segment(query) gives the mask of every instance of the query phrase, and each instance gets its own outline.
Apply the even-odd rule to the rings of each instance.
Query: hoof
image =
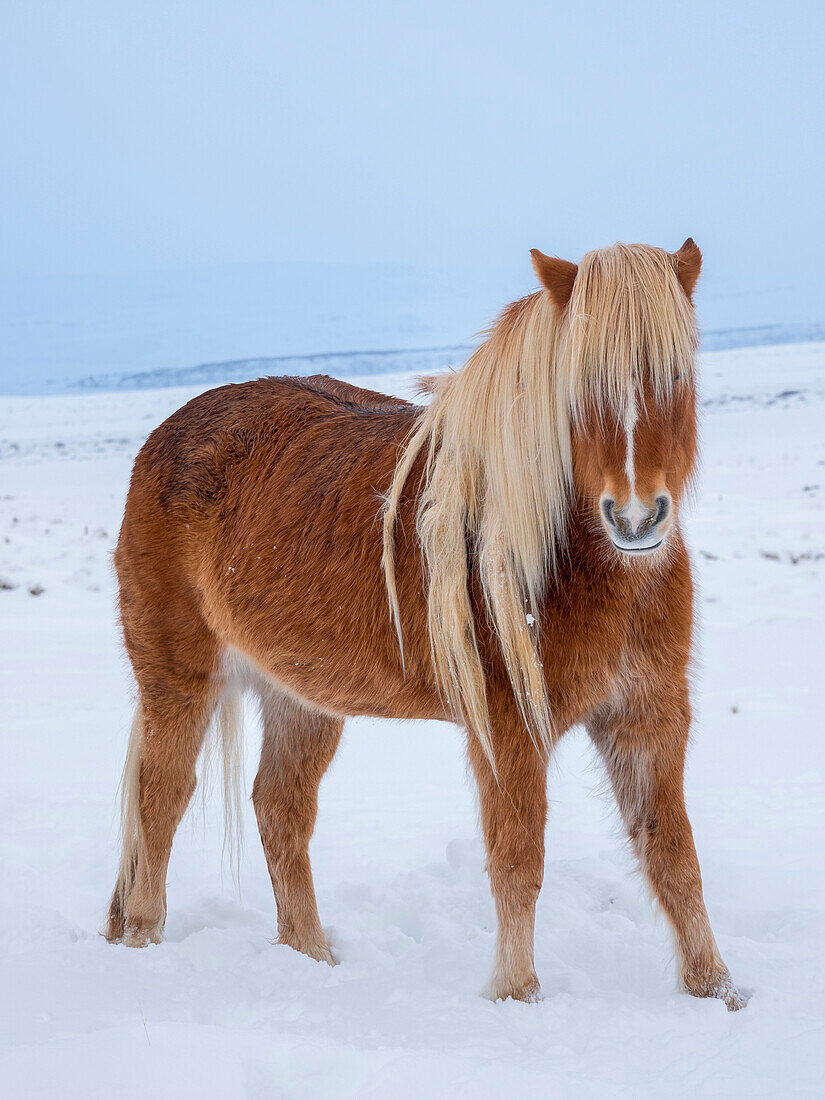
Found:
[[[313,952],[307,952],[312,958],[320,962],[324,962],[331,967],[338,965],[337,961],[334,957],[331,950],[328,945]]]
[[[732,1012],[741,1010],[748,1004],[749,995],[739,990],[732,981],[729,973],[725,972],[696,987],[687,989],[691,995],[701,998],[719,999],[724,1002],[728,1010]]]
[[[133,948],[143,948],[152,944],[157,945],[163,941],[163,927],[156,927],[147,929],[127,928],[119,942],[128,947]]]
[[[721,997],[730,1012],[738,1011],[746,1007],[749,999],[749,995],[738,989],[731,983],[728,989]]]
[[[543,999],[538,978],[533,974],[528,980],[520,982],[494,977],[483,994],[492,1001],[503,1001],[511,999],[527,1003],[538,1003]]]
[[[287,946],[319,962],[323,962],[332,967],[338,965],[327,942],[317,942],[305,944],[294,942],[287,938],[279,937],[277,943]]]

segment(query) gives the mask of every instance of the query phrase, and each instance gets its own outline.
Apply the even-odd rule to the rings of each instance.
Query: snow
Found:
[[[701,637],[694,695],[697,715],[686,789],[713,926],[736,982],[754,993],[746,1010],[730,1015],[719,1002],[693,1000],[679,991],[667,928],[651,907],[625,847],[599,770],[580,730],[566,738],[551,769],[547,863],[537,920],[536,958],[545,998],[540,1004],[490,1003],[480,996],[491,962],[495,922],[459,733],[447,724],[353,720],[321,791],[319,821],[311,850],[321,915],[340,965],[332,970],[273,943],[275,907],[249,804],[239,894],[221,865],[222,815],[215,796],[189,811],[176,841],[170,868],[167,941],[140,952],[109,945],[99,936],[117,862],[117,786],[130,720],[130,680],[116,625],[110,560],[134,454],[147,433],[196,389],[0,399],[0,688],[3,752],[0,787],[0,1078],[9,1097],[385,1097],[535,1095],[562,1097],[811,1096],[821,1094],[825,1059],[825,829],[825,751],[821,736],[825,556],[824,343],[708,353],[701,364],[705,398],[703,483],[687,526],[700,584]],[[370,386],[408,395],[408,376],[371,377]],[[247,790],[260,735],[250,718],[247,741]]]

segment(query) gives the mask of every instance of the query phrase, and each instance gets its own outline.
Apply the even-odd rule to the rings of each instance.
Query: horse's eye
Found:
[[[682,377],[681,373],[676,373],[674,376],[674,381],[678,382],[679,381],[680,381]]]

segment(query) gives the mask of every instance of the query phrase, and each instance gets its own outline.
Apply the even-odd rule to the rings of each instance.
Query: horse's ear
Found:
[[[570,299],[578,268],[576,264],[554,257],[547,256],[537,249],[532,249],[531,254],[533,267],[541,283],[545,287],[554,303],[560,311],[566,307]]]
[[[695,287],[701,270],[702,260],[701,251],[693,239],[689,237],[674,255],[677,276],[688,298],[692,301]]]

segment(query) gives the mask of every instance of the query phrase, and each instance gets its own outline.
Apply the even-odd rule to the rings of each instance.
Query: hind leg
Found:
[[[333,958],[319,919],[308,850],[316,819],[318,790],[321,780],[336,752],[343,728],[343,719],[310,708],[277,689],[264,684],[260,689],[263,730],[263,742],[259,769],[253,786],[253,801],[277,905],[279,941],[318,960],[333,964]]]
[[[121,585],[121,609],[125,641],[138,685],[140,704],[132,733],[124,778],[124,847],[119,876],[111,902],[106,937],[135,947],[161,941],[166,913],[166,874],[175,831],[195,789],[195,765],[222,685],[216,641],[181,584],[175,584],[175,575],[165,575],[162,592],[146,578],[138,577],[121,555],[117,563]]]
[[[143,691],[139,729],[137,806],[127,816],[126,827],[132,834],[125,837],[124,865],[110,906],[107,939],[138,947],[161,941],[166,914],[166,874],[175,832],[194,791],[196,763],[215,703],[214,688],[205,683],[184,693],[167,685],[163,690]]]

